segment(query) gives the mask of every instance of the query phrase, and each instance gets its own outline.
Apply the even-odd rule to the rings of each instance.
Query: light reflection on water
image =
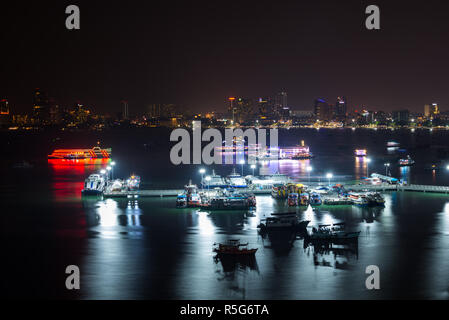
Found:
[[[98,223],[90,226],[98,233],[89,240],[89,253],[84,262],[89,274],[89,288],[82,297],[135,298],[153,298],[160,297],[194,299],[252,299],[391,298],[411,295],[444,298],[447,290],[436,279],[447,278],[447,237],[449,233],[449,202],[444,203],[444,198],[433,195],[433,202],[424,205],[438,223],[433,228],[440,230],[438,235],[430,235],[432,252],[421,251],[424,262],[418,265],[422,272],[410,272],[411,275],[422,274],[411,292],[402,292],[396,278],[398,273],[408,272],[404,265],[413,249],[408,248],[406,257],[402,246],[408,245],[398,233],[410,227],[415,213],[405,217],[408,205],[416,206],[412,198],[420,197],[421,201],[426,200],[425,194],[401,193],[388,193],[385,208],[364,208],[345,206],[293,209],[298,211],[303,219],[311,220],[310,226],[345,221],[350,229],[362,231],[357,247],[333,246],[329,247],[309,246],[300,238],[286,234],[274,234],[264,237],[257,232],[257,226],[261,219],[273,212],[290,210],[283,201],[276,201],[270,196],[257,196],[257,209],[252,212],[208,212],[195,209],[175,209],[174,198],[140,198],[134,208],[127,200],[113,199],[102,200],[87,209],[98,215]],[[214,243],[236,238],[258,249],[255,259],[250,261],[221,260],[214,259],[212,248]],[[378,264],[384,274],[383,291],[378,293],[369,292],[363,288],[365,277],[364,268],[370,264]],[[141,285],[146,282],[157,283],[157,290]],[[176,251],[176,263],[168,265],[163,260],[172,260]],[[423,231],[412,226],[412,231],[416,229],[420,237],[427,237]],[[429,205],[437,209],[439,205],[442,212],[430,210]],[[141,231],[134,237],[128,236],[137,230]],[[159,283],[157,277],[162,277],[166,283]],[[108,277],[116,280],[106,285]],[[105,267],[106,273],[98,274]],[[168,221],[170,227],[163,228]],[[122,279],[129,279],[133,285]],[[427,280],[432,286],[425,285]]]

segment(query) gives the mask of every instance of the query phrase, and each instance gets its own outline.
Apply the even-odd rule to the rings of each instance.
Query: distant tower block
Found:
[[[3,99],[1,100],[0,101],[0,114],[3,115],[9,115],[10,112],[9,107],[8,101],[7,99]]]
[[[122,102],[122,111],[123,119],[128,119],[129,117],[129,115],[128,102],[125,100],[120,101]]]

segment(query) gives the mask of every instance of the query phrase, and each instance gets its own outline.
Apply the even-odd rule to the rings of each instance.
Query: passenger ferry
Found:
[[[86,179],[85,180],[84,187],[82,191],[83,196],[84,195],[101,195],[103,192],[106,186],[106,182],[103,176],[99,174],[92,174]]]
[[[399,159],[398,163],[400,167],[401,166],[411,166],[415,164],[415,162],[408,154],[407,158],[403,159]]]
[[[291,148],[281,148],[280,151],[280,155],[279,153],[280,159],[302,160],[309,159],[310,159],[314,157],[312,153],[310,152],[310,148],[304,144],[304,143],[303,139],[300,146],[298,146]]]
[[[104,159],[108,159],[111,157],[112,149],[110,148],[103,149],[97,146],[90,149],[57,149],[52,152],[52,154],[48,155],[48,159]]]
[[[365,149],[356,149],[355,152],[355,156],[358,157],[366,157],[367,155],[367,150]]]
[[[247,186],[246,180],[239,174],[235,171],[235,167],[234,169],[231,174],[231,175],[228,176],[228,184],[230,187],[237,188],[246,188]]]
[[[229,184],[224,178],[219,175],[216,174],[214,170],[213,170],[210,181],[207,181],[203,180],[202,184],[203,188],[207,188],[211,189],[218,188],[225,188],[229,186]]]

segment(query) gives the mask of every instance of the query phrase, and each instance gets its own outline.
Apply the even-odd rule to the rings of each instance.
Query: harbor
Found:
[[[3,201],[13,209],[5,213],[13,226],[7,238],[28,244],[31,237],[35,250],[25,252],[27,258],[43,262],[42,254],[61,257],[51,274],[63,271],[67,262],[80,266],[84,279],[80,292],[57,292],[70,297],[97,299],[184,298],[207,299],[212,296],[218,299],[319,299],[324,298],[373,299],[372,292],[360,289],[366,279],[366,265],[380,264],[383,279],[400,279],[381,283],[384,289],[377,298],[414,297],[418,295],[446,300],[446,288],[441,281],[447,274],[444,263],[447,259],[446,240],[449,212],[448,195],[449,173],[445,159],[437,163],[435,154],[427,151],[425,159],[411,147],[423,137],[408,142],[396,137],[384,136],[385,143],[374,143],[370,132],[353,133],[349,129],[334,137],[322,129],[290,131],[291,139],[283,138],[284,159],[274,160],[265,156],[253,165],[246,160],[229,165],[204,165],[174,166],[165,160],[169,150],[147,149],[145,139],[130,142],[123,137],[122,144],[101,142],[101,147],[112,157],[85,158],[100,139],[80,145],[77,136],[71,144],[60,144],[43,155],[55,155],[57,150],[62,159],[49,158],[44,164],[29,159],[30,166],[16,166],[4,175],[12,186],[5,187]],[[405,286],[399,282],[404,272],[432,275]],[[407,151],[390,153],[387,141],[401,141],[399,148]],[[407,159],[407,154],[416,162],[408,166],[399,166],[399,159]],[[339,140],[349,141],[352,136],[354,140],[349,148],[340,148]],[[37,267],[44,275],[49,264],[41,262]],[[302,159],[306,151],[313,152],[313,157]],[[306,136],[305,150],[298,136]],[[50,296],[50,289],[59,282],[43,289]],[[366,150],[357,156],[354,150]],[[36,213],[35,207],[46,208]],[[12,192],[20,188],[20,195]]]

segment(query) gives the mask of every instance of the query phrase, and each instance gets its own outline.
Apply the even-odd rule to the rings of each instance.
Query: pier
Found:
[[[379,192],[396,191],[400,192],[409,191],[416,192],[449,194],[449,186],[419,185],[393,185],[389,184],[375,185],[360,185],[354,184],[352,185],[347,185],[347,188],[355,191],[374,191]],[[104,192],[103,196],[107,198],[119,198],[152,197],[174,197],[183,192],[183,189],[155,189],[153,190],[120,191],[108,192]],[[240,191],[252,193],[256,195],[267,195],[271,194],[271,189],[261,189],[239,188]],[[326,186],[324,183],[320,186]]]

